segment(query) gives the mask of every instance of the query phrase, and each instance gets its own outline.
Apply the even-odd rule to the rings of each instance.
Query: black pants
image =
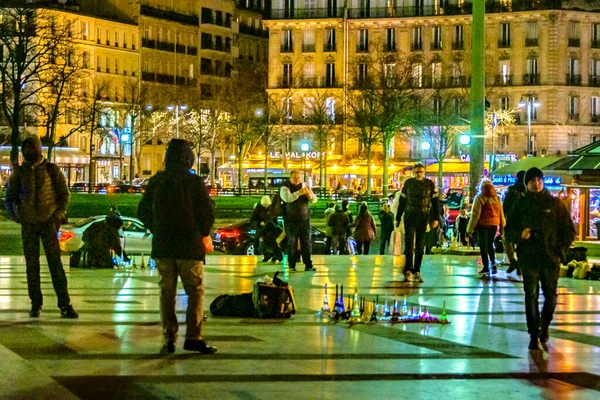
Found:
[[[357,241],[357,254],[361,255],[362,254],[368,255],[370,251],[370,246],[371,242],[370,241],[366,241],[362,242],[363,241]],[[364,249],[364,253],[363,251]]]
[[[326,243],[325,254],[327,255],[332,254],[332,236],[326,236]]]
[[[458,234],[458,239],[459,243],[463,246],[468,246],[467,236],[466,231],[459,231]]]
[[[54,289],[58,299],[58,307],[61,308],[70,304],[70,300],[68,292],[66,275],[62,264],[59,244],[57,236],[57,228],[53,222],[43,222],[45,223],[32,224],[26,223],[22,224],[22,238],[24,254],[26,262],[26,270],[29,296],[31,300],[32,306],[43,306],[43,298],[41,290],[40,273],[40,239],[43,245],[46,255]]]
[[[428,215],[412,212],[407,212],[404,217],[405,235],[405,249],[406,263],[405,272],[420,272],[422,262],[424,253],[426,228],[428,221]],[[413,258],[413,252],[414,254],[414,261]]]
[[[312,268],[311,251],[312,242],[311,241],[310,218],[306,219],[287,219],[285,222],[285,228],[287,243],[287,249],[286,251],[289,267],[294,269],[296,264],[296,258],[295,256],[299,240],[302,257],[302,260],[305,265],[305,268]]]
[[[539,337],[540,328],[545,328],[549,326],[553,318],[553,314],[557,304],[557,287],[560,267],[558,263],[550,260],[537,260],[529,262],[519,261],[519,268],[522,270],[525,296],[525,307],[528,331],[529,334],[535,337]],[[540,317],[539,304],[539,296],[540,282],[544,296],[544,302]]]
[[[494,240],[498,227],[496,226],[481,226],[477,228],[478,241],[480,249],[480,253],[482,260],[482,264],[484,268],[488,268],[496,263],[495,256],[494,244]]]
[[[386,248],[390,248],[389,247],[391,236],[392,231],[387,232],[383,231],[382,231],[380,239],[380,245],[379,252],[380,250],[380,255],[384,255],[385,253]]]

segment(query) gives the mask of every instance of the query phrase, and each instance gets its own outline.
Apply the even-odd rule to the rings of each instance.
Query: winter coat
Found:
[[[119,235],[119,230],[112,227],[105,221],[101,221],[91,224],[84,232],[82,238],[85,250],[88,254],[87,259],[87,266],[95,268],[113,268],[111,250],[114,250],[116,254],[120,256],[122,251],[121,243]]]
[[[327,237],[331,237],[332,235],[332,229],[329,225],[329,219],[331,216],[335,211],[335,209],[333,208],[327,208],[324,213],[325,219],[325,234]]]
[[[389,234],[394,230],[394,216],[391,212],[387,212],[383,210],[381,210],[379,214],[379,217],[381,225],[381,230],[384,235]]]
[[[517,200],[509,214],[506,230],[506,239],[517,245],[517,252],[519,263],[523,262],[525,266],[540,263],[540,261],[549,260],[555,262],[566,262],[565,257],[567,251],[575,239],[575,228],[567,208],[564,203],[544,189],[541,193],[526,192],[523,198]],[[529,239],[522,239],[522,231],[527,228],[531,228],[531,235]]]
[[[376,235],[376,226],[373,218],[370,213],[362,216],[358,215],[355,224],[356,227],[353,235],[354,239],[359,242],[369,242],[374,240]]]
[[[254,224],[258,227],[259,226],[265,226],[263,225],[272,220],[270,213],[270,207],[264,207],[262,204],[258,203],[255,207],[252,214],[250,218],[250,223]]]
[[[464,217],[459,215],[456,219],[457,229],[459,233],[466,233],[468,224],[469,224],[470,218],[467,216]]]
[[[5,206],[14,220],[20,223],[43,223],[53,218],[58,226],[66,217],[67,206],[69,201],[69,190],[64,176],[56,165],[44,159],[41,152],[41,143],[37,137],[30,137],[25,139],[23,143],[32,142],[38,151],[38,158],[36,162],[32,163],[26,161],[16,168],[14,173],[11,177],[8,185]]]
[[[472,208],[471,217],[467,229],[467,233],[472,234],[478,227],[487,226],[495,226],[500,227],[500,233],[503,235],[505,223],[505,218],[500,200],[496,193],[494,187],[490,184],[488,184],[483,187],[482,192],[476,197]]]
[[[332,235],[345,235],[348,227],[350,223],[347,213],[341,210],[337,210],[329,218],[328,226],[331,227]]]
[[[510,212],[512,208],[516,201],[524,196],[526,190],[524,182],[518,180],[516,183],[508,187],[503,203],[503,210],[506,217]]]
[[[396,221],[400,221],[404,212],[416,213],[428,215],[431,220],[439,221],[440,217],[440,211],[439,198],[433,182],[426,178],[419,180],[415,178],[410,178],[405,183],[400,194],[398,210],[396,217]]]

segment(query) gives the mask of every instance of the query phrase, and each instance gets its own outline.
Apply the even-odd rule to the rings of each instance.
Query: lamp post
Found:
[[[178,140],[179,136],[179,110],[183,111],[187,110],[187,105],[183,104],[185,105],[178,105],[176,106],[170,105],[165,108],[169,111],[171,111],[175,110],[176,126],[176,137]]]
[[[306,154],[310,149],[310,143],[305,141],[300,144],[300,148],[302,152],[303,156],[303,166],[304,182],[308,181],[307,180],[306,167]]]
[[[520,101],[517,106],[521,109],[527,107],[527,130],[528,134],[527,145],[527,155],[530,155],[532,153],[531,132],[531,117],[533,108],[531,107],[539,108],[541,105],[540,101],[534,100],[534,96],[528,95],[525,101]]]

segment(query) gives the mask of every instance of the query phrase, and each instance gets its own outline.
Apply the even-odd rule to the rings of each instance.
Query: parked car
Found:
[[[246,220],[238,222],[217,229],[213,237],[213,245],[216,250],[229,254],[255,255],[259,254],[258,249],[258,239],[256,236],[256,230],[252,224]],[[312,249],[312,254],[325,254],[326,246],[326,240],[325,233],[316,228],[311,227]]]
[[[75,182],[71,187],[71,192],[88,192],[89,187],[89,183],[87,182]]]
[[[453,227],[458,216],[460,212],[460,208],[463,196],[463,189],[459,188],[450,188],[445,194],[444,198],[442,201],[448,209],[448,223],[450,227]]]
[[[147,232],[142,222],[135,218],[122,216],[123,224],[123,229],[122,246],[128,254],[150,254],[151,250],[152,235]],[[75,252],[81,249],[83,245],[82,237],[85,230],[94,223],[105,219],[107,215],[101,215],[84,219],[72,224],[63,225],[59,230],[58,235],[60,248],[63,253],[68,254]]]

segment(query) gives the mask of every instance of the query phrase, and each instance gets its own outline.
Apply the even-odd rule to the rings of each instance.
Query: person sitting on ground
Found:
[[[122,252],[122,245],[119,235],[119,231],[124,223],[117,212],[112,211],[107,214],[105,220],[96,222],[89,226],[84,232],[82,238],[84,244],[83,249],[86,254],[86,267],[91,268],[113,268],[112,250],[117,255],[121,256]]]
[[[263,258],[262,262],[277,261],[281,261],[283,257],[276,241],[282,230],[273,221],[273,217],[271,211],[272,206],[271,199],[267,194],[261,198],[260,203],[256,204],[249,222],[256,228],[256,237],[262,240],[261,252],[263,253]]]
[[[328,224],[332,230],[332,254],[336,255],[343,252],[343,248],[345,247],[346,239],[346,233],[349,225],[350,225],[349,219],[347,213],[343,211],[341,205],[337,204],[335,206],[335,212],[330,216]]]

